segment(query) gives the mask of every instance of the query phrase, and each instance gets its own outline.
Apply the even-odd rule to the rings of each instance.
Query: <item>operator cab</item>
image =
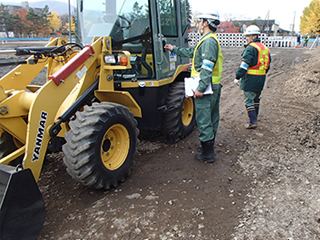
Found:
[[[114,70],[114,81],[133,81],[151,79],[155,80],[173,76],[177,65],[184,63],[187,61],[164,51],[163,47],[166,41],[181,46],[187,47],[187,25],[186,0],[179,1],[171,0],[161,0],[157,1],[139,0],[77,0],[76,31],[77,41],[82,44],[92,44],[94,37],[105,36],[110,36],[112,40],[112,49],[116,52],[127,50],[131,53],[130,62],[133,68],[125,70]]]

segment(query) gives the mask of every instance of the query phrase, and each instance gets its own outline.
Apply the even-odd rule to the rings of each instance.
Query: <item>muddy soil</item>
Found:
[[[215,144],[216,162],[212,164],[200,163],[193,158],[199,142],[197,129],[188,137],[173,145],[167,144],[164,137],[157,132],[141,132],[137,155],[130,177],[117,188],[109,191],[98,191],[87,188],[73,181],[66,171],[62,161],[63,153],[47,155],[46,159],[38,184],[46,203],[46,221],[38,239],[204,239],[320,239],[320,139],[320,62],[319,58],[320,48],[312,49],[289,49],[271,48],[272,64],[262,96],[258,128],[253,130],[246,130],[243,126],[247,119],[243,102],[243,94],[233,82],[235,72],[240,62],[241,48],[223,48],[222,52],[224,56],[224,68],[221,104],[221,120]],[[0,45],[0,49],[9,49],[17,45],[6,43]]]

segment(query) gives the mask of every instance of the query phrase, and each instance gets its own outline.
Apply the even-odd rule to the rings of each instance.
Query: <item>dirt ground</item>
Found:
[[[243,94],[233,82],[235,72],[239,65],[242,48],[223,48],[222,52],[224,56],[224,67],[222,95],[220,108],[221,118],[219,129],[215,144],[216,162],[212,164],[201,163],[194,159],[194,154],[199,143],[197,129],[185,139],[173,145],[166,144],[162,135],[142,132],[140,136],[139,153],[135,158],[136,163],[129,178],[117,188],[109,191],[96,191],[75,183],[67,173],[62,161],[63,153],[48,155],[38,184],[46,204],[46,221],[38,239],[167,239],[292,239],[320,239],[320,136],[320,49],[271,48],[272,64],[262,96],[258,129],[246,130],[242,125],[247,121],[243,99]],[[14,44],[0,44],[0,49],[13,48]]]

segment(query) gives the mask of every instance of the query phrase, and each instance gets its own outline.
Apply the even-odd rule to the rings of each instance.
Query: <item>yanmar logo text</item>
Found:
[[[47,117],[48,113],[43,111],[42,110],[40,117],[39,125],[38,129],[38,133],[36,138],[35,141],[35,146],[33,152],[33,157],[32,162],[40,160],[39,159],[39,157],[42,144],[44,131],[45,131],[45,127],[47,119]]]

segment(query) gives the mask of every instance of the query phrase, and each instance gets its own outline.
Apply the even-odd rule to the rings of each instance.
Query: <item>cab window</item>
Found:
[[[186,0],[181,0],[181,19],[182,33],[184,33],[187,28],[188,22],[187,16],[186,5]]]
[[[169,37],[173,37],[178,35],[177,31],[178,27],[177,26],[176,11],[176,7],[174,1],[175,0],[160,0],[159,2],[160,10],[161,30],[162,34],[165,36]]]

